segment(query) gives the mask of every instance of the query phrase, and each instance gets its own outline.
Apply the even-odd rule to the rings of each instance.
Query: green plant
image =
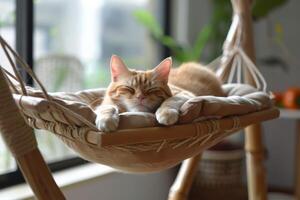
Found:
[[[146,27],[153,37],[156,40],[164,46],[165,46],[170,49],[173,56],[175,60],[179,62],[183,62],[193,60],[197,60],[201,54],[207,40],[207,39],[211,33],[211,28],[208,26],[203,28],[200,33],[199,33],[194,45],[191,47],[187,47],[180,44],[173,38],[171,36],[165,35],[163,30],[159,23],[158,22],[154,17],[152,14],[147,11],[143,10],[138,10],[133,13],[137,21]]]
[[[53,86],[53,91],[58,91],[59,89],[63,84],[69,72],[69,68],[65,66],[58,66],[57,71],[55,78],[55,80]]]
[[[256,0],[252,8],[252,16],[253,16],[255,20],[261,19],[265,17],[275,9],[285,4],[288,0]]]
[[[172,57],[178,62],[194,61],[198,61],[202,55],[203,51],[205,47],[209,46],[209,61],[219,56],[222,50],[222,45],[225,38],[227,34],[231,21],[232,11],[230,0],[211,0],[212,8],[212,16],[210,22],[203,27],[199,33],[193,45],[189,46],[185,46],[177,42],[175,39],[168,35],[165,35],[163,29],[153,15],[149,12],[145,10],[136,10],[133,14],[136,20],[146,28],[150,33],[154,39],[164,46],[170,49]],[[256,0],[253,5],[252,14],[254,19],[257,20],[261,19],[268,15],[271,11],[287,2],[287,0]]]

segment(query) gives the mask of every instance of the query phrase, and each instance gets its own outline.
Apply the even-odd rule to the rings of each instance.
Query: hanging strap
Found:
[[[236,47],[231,50],[226,57],[223,56],[216,59],[210,64],[208,65],[213,67],[219,65],[220,67],[216,69],[216,74],[223,82],[224,83],[246,83],[244,75],[245,75],[245,70],[248,70],[252,79],[253,79],[256,88],[261,91],[267,92],[267,84],[265,79],[261,72],[259,71],[257,67],[251,60],[244,51],[243,48],[238,48]]]
[[[217,76],[225,83],[231,83],[235,82],[240,83],[246,83],[246,79],[245,75],[246,69],[249,73],[249,77],[253,80],[254,85],[252,85],[261,91],[267,92],[267,84],[263,76],[256,66],[244,51],[242,43],[244,38],[244,32],[242,16],[238,6],[234,6],[234,13],[232,23],[225,41],[223,47],[223,55],[210,63],[209,66],[215,69]]]
[[[47,93],[46,89],[29,66],[11,47],[0,35],[0,44],[5,54],[5,55],[9,62],[11,67],[13,70],[14,74],[11,73],[6,70],[0,65],[0,68],[5,77],[7,81],[7,82],[14,92],[17,91],[19,92],[17,93],[25,96],[28,96],[26,88],[26,86],[18,69],[12,58],[12,56],[22,69],[24,69],[28,74],[38,85],[41,89],[41,91],[45,99],[46,99],[53,104],[50,105],[55,105],[51,107],[55,112],[60,113],[60,116],[65,116],[64,112],[65,113],[82,122],[93,130],[98,130],[95,125],[83,117],[81,115],[74,112],[68,108],[64,106],[59,104],[53,100],[51,96]],[[18,89],[16,88],[20,88],[20,92]]]
[[[4,76],[3,71],[0,70],[0,127],[1,133],[6,144],[9,148],[15,157],[24,155],[29,152],[37,148],[37,145],[33,131],[29,126],[28,127],[20,114],[18,109],[13,99],[10,91]]]

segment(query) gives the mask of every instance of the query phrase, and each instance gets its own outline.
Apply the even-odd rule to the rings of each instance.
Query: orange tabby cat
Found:
[[[111,82],[108,88],[102,104],[96,108],[96,126],[101,130],[105,132],[116,131],[119,121],[119,113],[126,112],[149,112],[154,113],[159,123],[165,125],[172,125],[178,121],[180,106],[190,98],[195,96],[206,95],[223,96],[223,92],[221,88],[221,84],[213,72],[196,63],[186,63],[175,69],[171,69],[172,65],[172,58],[167,58],[161,62],[158,66],[151,70],[145,71],[140,71],[128,69],[122,60],[118,57],[113,55],[110,62],[111,74]]]

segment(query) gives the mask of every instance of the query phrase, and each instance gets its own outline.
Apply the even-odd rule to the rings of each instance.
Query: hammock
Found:
[[[77,152],[85,159],[126,171],[135,172],[152,172],[162,170],[174,166],[183,160],[197,155],[206,149],[214,145],[229,135],[249,125],[278,117],[279,112],[273,105],[272,100],[266,90],[266,85],[263,77],[241,47],[243,33],[239,15],[235,15],[231,28],[224,46],[224,56],[220,60],[223,66],[216,72],[222,80],[230,83],[222,85],[227,97],[200,96],[191,99],[182,106],[178,124],[170,127],[164,127],[159,125],[152,114],[142,115],[123,112],[120,116],[120,125],[119,130],[113,133],[103,133],[98,131],[94,124],[96,116],[92,109],[95,100],[101,101],[106,89],[98,89],[86,90],[74,93],[48,93],[42,84],[31,69],[6,42],[0,35],[0,42],[1,46],[14,72],[10,72],[1,66],[0,75],[0,127],[6,143],[17,158],[36,148],[37,144],[31,130],[17,119],[15,113],[19,111],[28,125],[33,128],[49,130],[61,139],[64,143]],[[16,65],[24,69],[40,86],[40,90],[25,86]],[[241,78],[244,70],[248,71],[256,87],[252,87],[243,83],[245,78]],[[231,83],[236,79],[238,84]],[[19,108],[15,108],[14,101]]]
[[[4,40],[0,38],[1,45],[16,75],[13,74],[2,68],[4,76],[12,91],[14,100],[28,125],[34,128],[49,130],[57,136],[71,148],[80,154],[84,159],[111,166],[118,169],[133,172],[151,172],[165,169],[175,165],[185,159],[196,155],[205,149],[217,143],[227,136],[251,124],[275,118],[279,115],[277,109],[272,107],[272,102],[268,94],[245,84],[225,84],[222,89],[229,97],[220,97],[206,96],[192,98],[182,106],[178,125],[167,127],[159,126],[153,114],[142,115],[127,113],[121,113],[119,130],[114,133],[102,133],[98,131],[94,124],[96,116],[91,107],[96,100],[101,100],[105,93],[105,89],[87,90],[75,93],[47,93],[45,89],[39,80],[26,64]],[[11,55],[31,76],[40,85],[41,90],[25,86],[13,60]],[[15,144],[18,139],[12,136],[8,144]],[[31,144],[27,138],[19,137],[25,141]]]

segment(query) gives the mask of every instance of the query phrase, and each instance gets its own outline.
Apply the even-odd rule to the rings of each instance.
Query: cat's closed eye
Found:
[[[128,86],[122,86],[118,88],[118,91],[120,94],[125,93],[129,93],[133,95],[135,92],[136,91],[132,88]]]
[[[158,88],[151,88],[147,90],[146,89],[146,94],[153,94],[161,90]]]
[[[146,94],[149,95],[154,95],[159,97],[164,95],[164,92],[160,89],[162,88],[156,87],[155,88],[151,88],[146,91]]]

